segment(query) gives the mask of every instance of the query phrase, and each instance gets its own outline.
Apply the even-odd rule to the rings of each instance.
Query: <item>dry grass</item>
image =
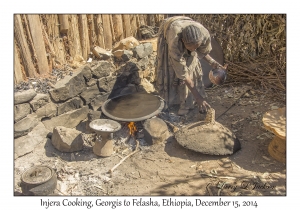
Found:
[[[266,89],[272,89],[276,92],[284,92],[286,89],[286,14],[231,14],[211,14],[209,15],[187,15],[203,24],[219,42],[223,48],[225,63],[228,63],[229,82],[254,82]]]

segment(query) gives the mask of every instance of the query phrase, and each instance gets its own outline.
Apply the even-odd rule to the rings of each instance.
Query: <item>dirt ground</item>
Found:
[[[57,188],[53,194],[58,195],[77,195],[94,196],[98,195],[113,196],[154,196],[205,195],[239,195],[243,196],[268,195],[286,195],[286,164],[279,162],[269,155],[268,146],[274,135],[263,128],[262,116],[267,111],[285,106],[285,95],[279,96],[267,91],[256,89],[249,84],[244,86],[234,85],[226,85],[207,89],[208,102],[216,111],[216,120],[231,130],[241,142],[242,149],[230,156],[216,156],[206,155],[186,149],[179,145],[173,135],[173,129],[169,127],[171,135],[164,143],[150,146],[145,143],[141,131],[143,122],[136,123],[139,130],[137,137],[139,141],[138,151],[133,155],[129,157],[111,173],[107,172],[135,149],[135,142],[132,137],[125,143],[128,130],[126,123],[122,123],[123,128],[114,134],[116,142],[114,155],[104,158],[94,155],[92,149],[95,134],[85,134],[85,145],[82,151],[74,153],[61,153],[52,146],[50,139],[38,145],[33,152],[14,160],[14,189],[15,195],[21,195],[20,177],[23,172],[34,165],[48,165],[55,169],[58,179]],[[158,117],[163,118],[167,116],[173,124],[179,127],[204,119],[204,115],[200,115],[197,107],[186,116],[180,117],[176,115],[178,107],[174,106],[169,113],[162,112]],[[247,88],[251,88],[244,94]]]

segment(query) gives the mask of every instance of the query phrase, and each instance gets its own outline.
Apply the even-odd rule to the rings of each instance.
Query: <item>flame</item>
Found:
[[[130,135],[134,135],[137,130],[137,127],[136,127],[134,122],[129,122],[128,125],[128,127],[130,131]]]

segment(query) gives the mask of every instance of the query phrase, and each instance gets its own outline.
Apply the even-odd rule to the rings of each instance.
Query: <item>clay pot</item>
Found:
[[[30,168],[23,173],[21,177],[21,186],[22,192],[24,195],[28,195],[43,196],[52,194],[56,188],[57,182],[57,177],[55,171],[51,168],[47,166],[37,166]]]

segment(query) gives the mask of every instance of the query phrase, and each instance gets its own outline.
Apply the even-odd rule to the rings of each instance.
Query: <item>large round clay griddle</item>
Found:
[[[186,127],[184,127],[175,133],[175,138],[180,145],[188,149],[205,154],[214,155],[230,155],[234,153],[240,149],[241,145],[239,141],[234,134],[227,128],[216,121],[215,120],[215,110],[209,109],[205,121],[202,121],[191,124]]]
[[[147,119],[156,115],[160,113],[164,106],[164,101],[158,96],[147,93],[134,93],[132,94],[123,95],[107,100],[102,106],[102,111],[106,116],[110,118],[118,121],[131,122],[141,121]]]
[[[222,65],[224,65],[224,56],[222,48],[215,38],[211,37],[211,43],[212,49],[210,53],[209,54],[212,58]],[[200,61],[203,73],[203,82],[205,87],[211,87],[212,85],[211,81],[209,79],[209,72],[212,68],[204,59],[200,59]]]

